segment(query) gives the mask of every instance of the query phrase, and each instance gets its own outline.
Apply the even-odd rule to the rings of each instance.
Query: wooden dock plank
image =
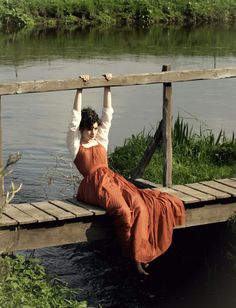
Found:
[[[159,188],[163,187],[163,185],[155,183],[145,179],[139,178],[135,178],[137,179],[132,179],[132,182],[140,187],[140,186],[146,188]]]
[[[0,227],[2,226],[6,227],[4,226],[9,226],[18,225],[18,222],[15,220],[5,215],[4,216],[4,212],[0,218]]]
[[[218,204],[206,206],[200,208],[188,209],[186,211],[186,224],[183,226],[179,226],[175,227],[175,229],[179,229],[179,228],[196,226],[222,222],[227,221],[231,216],[235,214],[236,210],[236,203],[233,203],[229,204]]]
[[[236,181],[232,179],[226,179],[228,178],[224,179],[220,179],[215,181],[218,182],[234,188],[236,189]]]
[[[88,210],[78,206],[66,200],[50,200],[49,202],[56,205],[57,206],[63,209],[72,213],[77,217],[85,217],[93,215],[94,214],[90,211],[88,211]]]
[[[214,189],[208,186],[206,186],[200,183],[192,183],[190,184],[186,184],[185,186],[198,190],[202,192],[204,192],[213,196],[218,199],[224,198],[228,198],[232,196],[231,195],[227,193]]]
[[[15,220],[20,224],[28,224],[37,222],[37,220],[33,217],[29,215],[22,211],[18,208],[12,204],[9,204],[5,207],[4,212],[5,214],[11,218]]]
[[[68,200],[68,201],[73,203],[85,209],[86,209],[92,213],[97,216],[99,215],[103,215],[107,212],[105,210],[97,206],[93,206],[93,205],[86,204],[77,200],[73,198],[66,199]]]
[[[33,202],[32,205],[52,216],[54,216],[56,219],[61,220],[76,218],[74,214],[64,210],[51,203],[47,202],[49,201],[44,201],[42,202]]]
[[[231,194],[231,196],[236,196],[236,189],[228,186],[224,184],[214,181],[203,181],[205,182],[201,182],[201,184],[205,185],[218,190]]]
[[[37,221],[41,223],[42,222],[53,221],[56,219],[53,216],[49,215],[46,213],[33,206],[32,204],[24,203],[20,204],[16,204],[15,207],[19,208],[26,213],[31,216]]]
[[[213,196],[202,192],[186,186],[184,185],[173,185],[173,189],[189,195],[194,197],[201,201],[206,201],[215,200],[215,197]]]
[[[158,190],[162,192],[166,192],[177,197],[182,200],[185,204],[196,203],[194,202],[199,202],[199,199],[198,199],[194,197],[183,193],[179,191],[175,190],[171,188],[165,187],[161,187],[156,190]]]

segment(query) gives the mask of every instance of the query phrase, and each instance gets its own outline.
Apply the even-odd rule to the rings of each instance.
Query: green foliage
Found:
[[[25,9],[23,1],[12,0],[12,1],[5,0],[0,2],[0,20],[3,27],[7,29],[10,28],[20,29],[26,26],[32,26],[34,23],[33,18],[27,14],[27,12]]]
[[[76,293],[68,288],[65,284],[58,280],[54,280],[51,284],[45,273],[44,268],[40,265],[36,259],[30,259],[26,260],[23,256],[11,257],[8,256],[0,258],[0,263],[5,269],[4,273],[1,272],[0,289],[0,307],[13,308],[13,307],[42,308],[50,308],[54,307],[56,308],[63,307],[82,308],[87,307],[86,302],[79,302],[75,300]]]
[[[175,121],[173,132],[173,184],[179,184],[190,183],[199,181],[236,176],[236,140],[233,133],[232,138],[226,138],[225,134],[222,130],[216,137],[211,130],[204,131],[200,128],[199,134],[193,133],[192,128],[179,117]],[[116,148],[110,156],[109,161],[111,167],[121,173],[126,177],[130,177],[132,172],[139,162],[151,137],[150,132],[146,135],[144,131],[126,140],[124,146]],[[144,178],[157,183],[162,183],[162,167],[163,157],[162,150],[160,148],[153,156],[144,174]]]
[[[166,0],[70,0],[10,0],[0,0],[0,19],[2,24],[6,27],[16,27],[20,28],[38,23],[48,25],[48,20],[55,19],[54,24],[65,23],[69,16],[73,16],[73,22],[78,25],[91,24],[103,24],[136,25],[146,27],[156,23],[162,22],[170,24],[172,23],[191,24],[219,21],[227,22],[234,21],[236,17],[236,5],[235,1],[229,0],[222,1],[218,0],[217,1],[209,0],[207,1],[201,0],[193,2],[186,0],[164,1]]]

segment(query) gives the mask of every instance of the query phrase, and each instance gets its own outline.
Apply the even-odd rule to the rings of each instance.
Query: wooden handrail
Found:
[[[117,87],[122,86],[142,85],[151,84],[192,81],[203,80],[211,80],[236,77],[236,67],[230,67],[228,68],[207,69],[197,70],[167,71],[168,72],[138,74],[114,76],[111,81],[106,81],[104,77],[92,77],[88,82],[84,82],[79,78],[73,78],[61,80],[44,80],[26,81],[11,83],[0,83],[0,95],[8,95],[30,93],[45,92],[58,91],[71,90],[79,88],[97,88],[107,86]]]
[[[163,105],[164,109],[163,116],[163,127],[162,134],[164,137],[164,156],[163,181],[164,186],[171,186],[172,182],[172,161],[171,138],[171,122],[172,118],[171,103],[171,95],[172,91],[171,86],[171,82],[182,82],[202,80],[212,80],[236,77],[236,67],[230,67],[226,68],[204,69],[198,70],[164,71],[157,73],[148,73],[127,75],[113,76],[112,80],[108,81],[103,77],[92,77],[88,82],[83,82],[81,78],[73,78],[61,80],[44,80],[26,81],[10,83],[0,83],[0,106],[1,104],[1,95],[8,95],[32,93],[58,91],[73,90],[79,88],[89,89],[90,88],[98,88],[108,86],[114,87],[125,86],[154,84],[163,83]],[[1,130],[1,125],[0,127],[0,168],[2,164],[2,153]],[[2,197],[3,191],[2,192],[3,183],[0,178],[0,198]],[[0,111],[0,118],[1,116],[1,109]]]

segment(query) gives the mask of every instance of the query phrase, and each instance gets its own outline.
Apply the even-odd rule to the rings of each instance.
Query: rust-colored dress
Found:
[[[87,148],[80,144],[79,149],[74,161],[75,165],[84,177],[79,187],[77,197],[81,201],[99,206],[105,209],[108,215],[110,215],[113,219],[119,241],[125,255],[130,257],[137,262],[149,262],[159,256],[167,250],[171,243],[172,239],[173,227],[185,223],[185,210],[182,201],[175,197],[157,190],[153,190],[139,189],[120,175],[112,171],[108,166],[106,149],[100,144]]]

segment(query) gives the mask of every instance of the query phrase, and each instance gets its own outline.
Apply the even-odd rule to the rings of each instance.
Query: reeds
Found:
[[[174,124],[173,135],[173,184],[179,184],[190,183],[199,181],[236,176],[236,141],[234,133],[231,138],[227,138],[225,133],[222,129],[216,136],[211,129],[203,130],[201,126],[198,133],[193,132],[193,129],[179,115]],[[144,131],[126,140],[123,146],[116,148],[110,156],[110,166],[127,177],[130,177],[133,170],[140,160],[151,137],[151,131],[146,134]],[[150,163],[145,172],[144,178],[157,183],[162,183],[162,164],[163,156],[161,148],[157,150],[153,156]]]

